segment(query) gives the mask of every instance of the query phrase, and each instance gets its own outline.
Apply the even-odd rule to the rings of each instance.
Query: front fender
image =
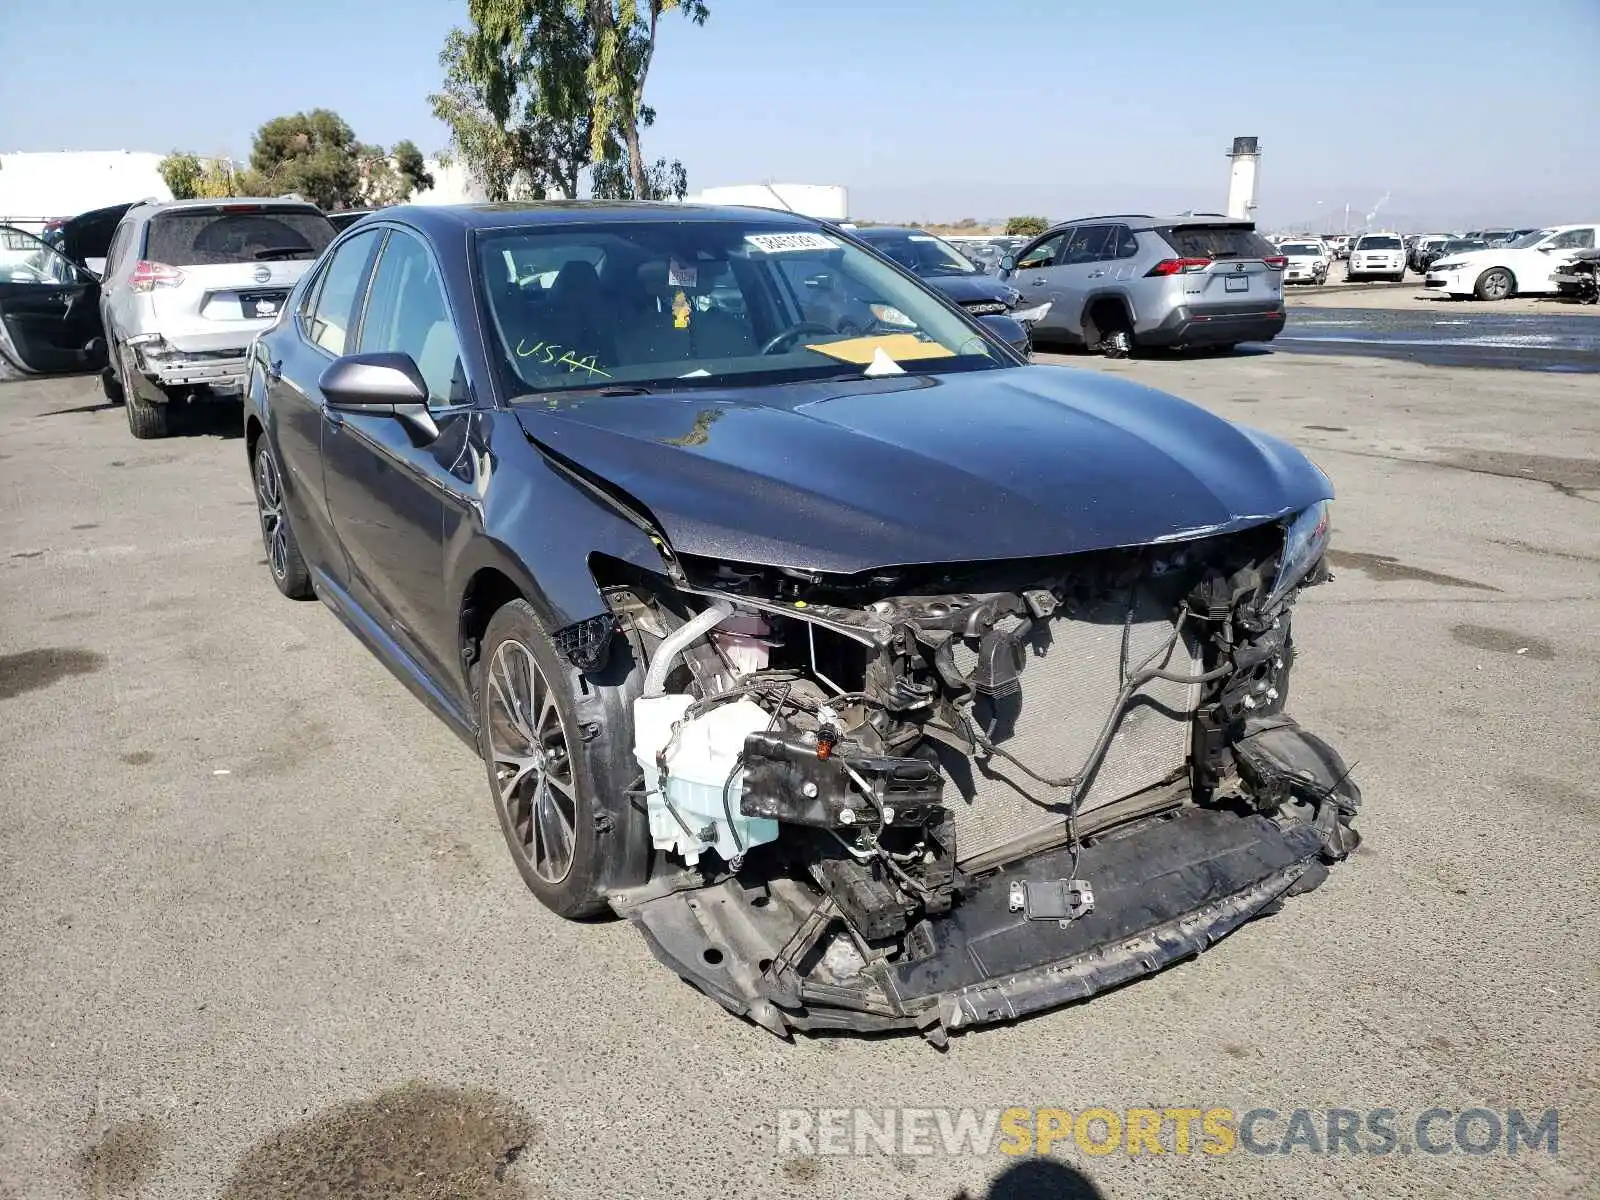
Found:
[[[590,559],[597,552],[659,574],[664,570],[662,555],[644,530],[555,470],[531,444],[513,414],[498,411],[483,413],[468,451],[480,456],[478,496],[466,509],[446,515],[455,525],[445,530],[444,565],[446,584],[460,611],[474,579],[485,570],[494,570],[509,579],[552,632],[609,611],[591,570]]]

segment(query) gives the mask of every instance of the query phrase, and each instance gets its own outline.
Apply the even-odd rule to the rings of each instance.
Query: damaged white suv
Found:
[[[246,350],[253,337],[276,322],[289,292],[334,237],[334,227],[314,204],[284,199],[210,199],[134,204],[121,219],[112,237],[102,280],[100,305],[110,369],[125,404],[130,430],[135,438],[156,438],[168,433],[173,404],[209,396],[239,396],[245,376]]]

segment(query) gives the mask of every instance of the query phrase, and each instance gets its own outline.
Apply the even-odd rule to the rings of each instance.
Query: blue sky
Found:
[[[1230,138],[1251,133],[1262,139],[1261,220],[1286,223],[1327,211],[1336,229],[1348,202],[1357,218],[1387,192],[1386,214],[1445,223],[1600,219],[1600,0],[1360,0],[1084,3],[1049,1],[709,0],[712,18],[703,29],[669,17],[646,96],[661,114],[645,149],[685,160],[692,187],[766,179],[847,184],[855,216],[910,219],[1222,206]],[[268,117],[318,105],[337,109],[367,142],[413,138],[428,152],[447,142],[424,98],[440,81],[436,55],[448,27],[465,19],[463,0],[395,0],[346,7],[324,0],[47,0],[7,4],[0,25],[0,150],[123,149],[248,153],[252,131]]]

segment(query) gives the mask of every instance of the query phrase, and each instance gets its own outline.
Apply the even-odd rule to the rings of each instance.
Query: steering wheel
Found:
[[[818,333],[830,336],[837,336],[838,331],[833,328],[815,321],[801,321],[781,331],[768,340],[762,347],[760,353],[765,356],[789,348],[787,343],[806,333]]]

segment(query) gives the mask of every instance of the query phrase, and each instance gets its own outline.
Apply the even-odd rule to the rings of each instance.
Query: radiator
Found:
[[[1110,603],[1036,624],[1029,637],[1019,691],[1006,698],[979,697],[973,713],[993,741],[1041,776],[1059,778],[1079,772],[1102,729],[1120,689],[1119,664],[1128,604]],[[1065,829],[1065,811],[1045,809],[1032,801],[1064,805],[1068,792],[1039,783],[996,755],[981,762],[944,747],[940,752],[949,782],[945,797],[955,819],[957,861],[964,865],[980,857],[989,862],[1005,860],[1004,848]],[[1142,687],[1122,715],[1109,748],[1079,809],[1081,815],[1164,781],[1186,765],[1201,685],[1155,680]],[[1173,638],[1170,606],[1145,598],[1135,601],[1128,636],[1128,672]],[[1201,672],[1197,645],[1181,638],[1168,657],[1150,664],[1187,675]],[[977,661],[976,647],[962,645],[954,651],[958,667],[967,674]]]

